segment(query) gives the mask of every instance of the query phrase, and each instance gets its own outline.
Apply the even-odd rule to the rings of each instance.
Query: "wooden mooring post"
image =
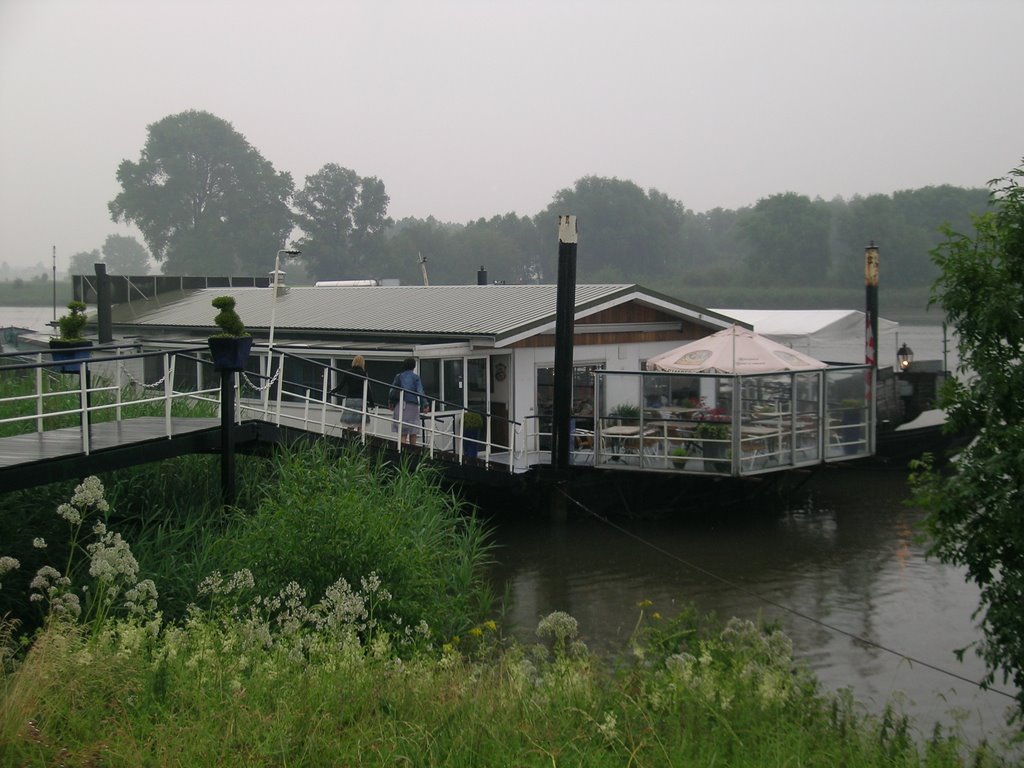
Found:
[[[221,369],[221,476],[222,502],[225,509],[235,505],[236,498],[234,419],[235,413],[235,370]]]

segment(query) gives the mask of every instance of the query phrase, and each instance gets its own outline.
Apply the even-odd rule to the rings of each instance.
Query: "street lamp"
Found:
[[[913,361],[913,350],[904,342],[897,353],[897,358],[900,371],[906,372]]]
[[[277,251],[275,259],[275,266],[273,274],[272,289],[273,289],[271,319],[270,322],[268,346],[268,352],[273,349],[274,341],[274,337],[276,313],[276,304],[278,292],[278,280],[280,272],[280,262],[282,254],[293,257],[299,255],[302,251],[295,249],[282,249]]]

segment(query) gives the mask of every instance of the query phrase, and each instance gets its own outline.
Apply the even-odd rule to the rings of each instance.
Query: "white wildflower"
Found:
[[[47,544],[44,538],[40,537],[33,538],[32,545],[33,547],[39,549],[43,549],[47,547]]]
[[[77,595],[70,592],[69,592],[52,597],[50,604],[51,612],[55,615],[61,617],[67,617],[77,619],[81,614],[81,607],[79,599]]]
[[[381,580],[376,572],[371,572],[369,577],[361,577],[361,583],[362,589],[367,598],[371,598],[376,597],[376,599],[382,602],[387,602],[391,601],[392,597],[391,593],[385,588],[381,586]]]
[[[108,512],[109,506],[104,497],[104,489],[100,480],[94,476],[89,476],[80,485],[76,486],[72,497],[71,504],[80,509],[88,507],[93,507],[101,512]]]
[[[150,579],[145,579],[127,590],[124,596],[125,606],[129,614],[142,617],[150,615],[157,608],[158,593],[154,582]]]
[[[578,621],[567,613],[560,611],[555,611],[542,619],[538,624],[536,634],[541,637],[549,636],[554,638],[559,644],[564,644],[566,640],[574,638],[578,631]]]
[[[0,557],[0,577],[1,577],[8,573],[20,568],[20,562],[15,558],[8,556]],[[0,582],[0,587],[2,587],[2,582]]]
[[[614,714],[606,711],[604,721],[605,722],[597,724],[597,729],[606,740],[610,742],[618,739],[617,720]]]
[[[68,522],[76,526],[82,522],[82,516],[79,510],[70,504],[66,503],[61,503],[57,509],[57,514]]]
[[[90,544],[86,548],[91,557],[89,571],[90,575],[107,585],[112,597],[116,595],[122,585],[134,582],[138,572],[138,562],[132,554],[128,544],[118,533],[108,532],[102,535],[97,542]]]

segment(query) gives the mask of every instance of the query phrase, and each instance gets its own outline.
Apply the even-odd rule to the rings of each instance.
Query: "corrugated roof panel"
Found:
[[[557,286],[551,285],[450,286],[295,287],[278,297],[274,325],[279,330],[314,330],[499,337],[555,318]],[[228,293],[236,298],[236,309],[247,327],[254,329],[269,328],[273,309],[272,292],[269,288],[201,289],[164,306],[155,306],[155,301],[115,308],[115,322],[147,326],[212,328],[215,311],[210,304],[214,297]],[[577,308],[612,298],[637,287],[627,284],[577,285],[576,294]]]

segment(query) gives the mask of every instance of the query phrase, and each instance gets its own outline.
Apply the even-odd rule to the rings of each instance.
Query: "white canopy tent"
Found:
[[[865,312],[856,310],[781,310],[713,309],[713,311],[752,325],[755,332],[771,339],[793,350],[798,351],[817,359],[835,363],[861,364],[865,363]],[[878,318],[878,365],[882,367],[895,365],[899,327],[898,322]]]
[[[728,373],[751,374],[803,370],[813,370],[825,368],[827,364],[742,327],[736,325],[648,359],[646,367],[650,370],[696,373]]]

